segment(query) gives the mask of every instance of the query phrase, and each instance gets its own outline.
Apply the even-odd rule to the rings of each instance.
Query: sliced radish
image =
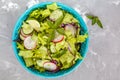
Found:
[[[56,72],[60,70],[60,67],[57,67],[57,69],[51,72]]]
[[[64,36],[60,34],[56,31],[55,32],[55,38],[51,41],[55,43],[60,42],[64,39]]]
[[[76,27],[70,24],[68,24],[65,26],[65,30],[67,30],[71,31],[72,35],[75,36],[76,32]]]
[[[49,71],[55,71],[57,69],[57,65],[55,63],[51,62],[47,62],[45,63],[44,64],[44,68]]]
[[[54,43],[61,42],[64,38],[64,36],[62,35],[60,35],[56,37],[55,38],[53,41]]]
[[[24,45],[26,49],[30,49],[30,50],[35,48],[37,44],[37,42],[33,40],[32,40],[31,36],[27,36],[29,37],[26,37],[24,41]]]
[[[63,23],[61,25],[62,29],[63,28],[67,25]]]
[[[25,37],[20,34],[20,39],[23,40],[26,38],[27,37]]]
[[[39,67],[43,67],[44,63],[48,62],[50,60],[37,60],[36,62]]]
[[[33,28],[38,32],[40,31],[40,25],[38,21],[36,20],[27,20],[26,22]]]
[[[59,63],[55,60],[51,60],[52,63],[56,64]]]

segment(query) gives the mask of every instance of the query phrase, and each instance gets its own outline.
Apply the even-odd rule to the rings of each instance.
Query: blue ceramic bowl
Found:
[[[76,69],[77,69],[77,67],[81,64],[83,60],[78,60],[75,65],[74,64],[71,68],[64,70],[59,71],[55,73],[50,72],[46,72],[48,71],[42,73],[36,70],[31,68],[27,68],[25,64],[23,59],[21,58],[23,57],[18,56],[18,51],[17,47],[16,42],[13,41],[12,44],[15,55],[18,60],[23,67],[24,68],[29,72],[35,75],[46,78],[54,78],[63,76],[67,74],[68,74]],[[36,5],[25,11],[20,17],[17,22],[15,26],[13,31],[12,40],[16,40],[18,37],[18,31],[21,26],[23,21],[26,20],[26,19],[30,13],[32,11],[38,8],[45,8],[47,4],[51,4],[53,2],[43,2],[41,3]],[[81,34],[88,33],[87,27],[86,26],[82,18],[75,10],[68,6],[61,3],[57,2],[57,5],[62,9],[72,14],[79,22],[81,26],[81,32],[80,32]],[[87,53],[89,40],[87,37],[87,40],[81,45],[80,54],[83,56],[81,57],[85,57],[86,55],[86,51]]]

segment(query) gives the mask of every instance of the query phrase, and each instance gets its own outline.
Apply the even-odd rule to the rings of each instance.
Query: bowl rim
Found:
[[[42,6],[43,6],[54,3],[55,2],[42,2],[40,3],[35,5],[28,9],[21,15],[17,21],[17,22],[14,27],[12,37],[12,45],[14,53],[17,59],[24,69],[30,73],[31,73],[37,76],[45,78],[56,78],[64,76],[72,72],[78,68],[83,61],[86,56],[88,51],[89,41],[89,35],[86,41],[86,45],[84,53],[83,58],[74,68],[65,73],[60,75],[52,76],[41,75],[38,73],[32,71],[25,66],[18,55],[18,52],[16,46],[16,42],[14,41],[17,37],[18,35],[17,31],[18,33],[18,29],[21,28],[17,26],[20,25],[21,19],[23,22],[23,19],[22,18],[27,14],[31,12],[31,11],[36,9]],[[62,7],[66,7],[64,8],[71,10],[72,12],[71,11],[72,15],[74,11],[75,15],[79,16],[76,18],[80,19],[77,21],[81,21],[82,25],[82,28],[83,26],[86,31],[88,34],[88,30],[87,27],[80,14],[77,12],[72,8],[71,7],[59,2],[56,2],[58,6]]]

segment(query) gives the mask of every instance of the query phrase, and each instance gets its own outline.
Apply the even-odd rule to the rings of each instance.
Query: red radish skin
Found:
[[[51,62],[45,62],[43,65],[45,69],[52,72],[56,71],[58,67],[57,66],[55,63]]]
[[[51,60],[51,62],[57,65],[59,63],[55,60]],[[60,70],[60,68],[61,67],[57,66],[57,69],[51,72],[56,72]]]
[[[63,37],[65,36],[61,35],[57,37],[51,42],[57,43],[60,42],[65,38]]]
[[[24,46],[27,50],[32,50],[36,49],[37,46],[37,42],[35,45],[36,45],[34,48],[30,49],[29,49]]]
[[[26,36],[25,38],[24,36],[20,34],[20,38],[21,40],[25,40]]]
[[[24,47],[29,50],[32,50],[36,48],[37,46],[37,42],[32,40],[31,37],[32,36],[29,36],[25,38],[24,43]]]
[[[57,61],[55,60],[51,60],[52,63],[57,64]]]
[[[66,24],[61,24],[61,27],[65,28]]]

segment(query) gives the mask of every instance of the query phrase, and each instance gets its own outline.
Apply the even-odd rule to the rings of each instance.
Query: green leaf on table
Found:
[[[97,22],[98,27],[103,28],[103,26],[99,18],[97,17],[99,16],[90,15],[86,15],[88,19],[92,20],[92,25],[96,24]]]
[[[92,19],[95,17],[91,15],[87,15],[87,18]]]
[[[101,28],[103,28],[103,26],[100,20],[98,18],[97,21],[97,25]]]
[[[96,18],[93,18],[92,20],[92,24],[93,26],[96,22]]]

